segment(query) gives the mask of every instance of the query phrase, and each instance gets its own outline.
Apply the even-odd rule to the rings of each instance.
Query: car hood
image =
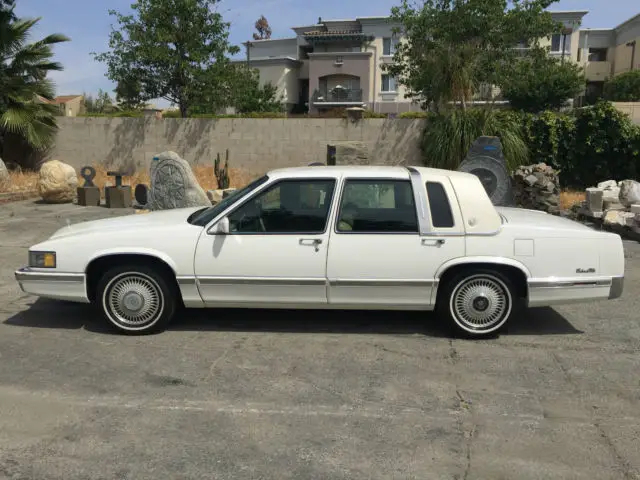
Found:
[[[71,224],[56,231],[49,239],[54,239],[71,236],[93,233],[99,231],[122,231],[136,229],[143,231],[156,226],[167,226],[171,224],[177,224],[186,223],[188,216],[204,207],[189,207],[187,208],[181,208],[121,216]]]
[[[510,207],[496,207],[496,209],[506,220],[507,225],[512,225],[522,227],[541,229],[565,230],[578,231],[594,231],[590,227],[573,220],[554,215],[541,211],[527,209]]]

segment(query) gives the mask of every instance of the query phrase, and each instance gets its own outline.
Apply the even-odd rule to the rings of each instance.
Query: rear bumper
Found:
[[[613,277],[609,295],[608,299],[615,299],[620,298],[622,294],[624,289],[624,276],[620,276],[618,277]]]
[[[84,273],[51,272],[37,271],[27,267],[23,267],[15,272],[15,278],[23,292],[33,295],[54,299],[78,302],[83,303],[89,303],[86,288],[86,279]]]
[[[584,279],[530,279],[528,282],[528,306],[533,307],[573,303],[579,303],[597,300],[610,300],[618,298],[622,295],[624,283],[624,276],[618,276],[616,277]]]

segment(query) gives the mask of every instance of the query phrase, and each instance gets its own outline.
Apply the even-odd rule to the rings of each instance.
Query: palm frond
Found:
[[[70,40],[66,36],[59,34],[52,34],[29,44],[30,31],[39,20],[40,19],[5,19],[0,27],[2,34],[0,41],[0,131],[19,135],[33,149],[42,151],[49,147],[55,139],[57,128],[56,120],[57,106],[43,101],[54,97],[55,93],[54,84],[47,76],[49,72],[62,70],[62,65],[52,59],[54,45]]]
[[[22,104],[19,108],[9,108],[4,112],[0,118],[0,126],[9,132],[17,134],[24,138],[34,149],[39,150],[43,149],[49,146],[55,138],[57,127],[54,117],[41,105],[36,104],[26,105]]]
[[[51,34],[39,41],[33,44],[39,46],[46,45],[53,45],[59,43],[63,43],[71,40],[71,38],[62,34],[55,33],[57,34]]]

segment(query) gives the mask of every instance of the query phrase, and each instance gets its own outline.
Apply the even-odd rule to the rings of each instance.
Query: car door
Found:
[[[327,275],[329,282],[329,303],[336,306],[369,308],[378,306],[431,309],[436,270],[446,261],[464,254],[464,235],[454,233],[455,228],[461,226],[459,214],[449,206],[448,212],[445,204],[440,204],[444,211],[433,217],[438,227],[434,227],[428,209],[426,184],[422,183],[420,175],[416,174],[413,178],[347,178],[343,182],[334,228],[331,235],[327,267]],[[431,188],[431,195],[437,200],[439,188]],[[441,182],[447,178],[435,180],[447,191]]]
[[[336,179],[332,178],[277,179],[233,210],[226,216],[229,226],[227,234],[215,233],[216,228],[209,228],[199,241],[195,251],[194,265],[199,291],[206,305],[249,306],[319,306],[327,304],[326,272],[329,220]]]

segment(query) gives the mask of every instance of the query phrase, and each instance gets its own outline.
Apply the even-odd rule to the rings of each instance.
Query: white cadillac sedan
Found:
[[[313,309],[362,309],[433,310],[459,334],[478,338],[501,330],[520,308],[617,298],[622,294],[624,274],[623,244],[619,235],[594,230],[576,222],[537,211],[493,206],[477,176],[467,173],[418,167],[354,166],[318,166],[273,170],[214,206],[162,211],[80,223],[60,229],[47,240],[30,248],[28,265],[14,273],[23,291],[41,297],[96,304],[108,323],[121,333],[139,334],[162,330],[173,318],[177,308],[234,307]]]

